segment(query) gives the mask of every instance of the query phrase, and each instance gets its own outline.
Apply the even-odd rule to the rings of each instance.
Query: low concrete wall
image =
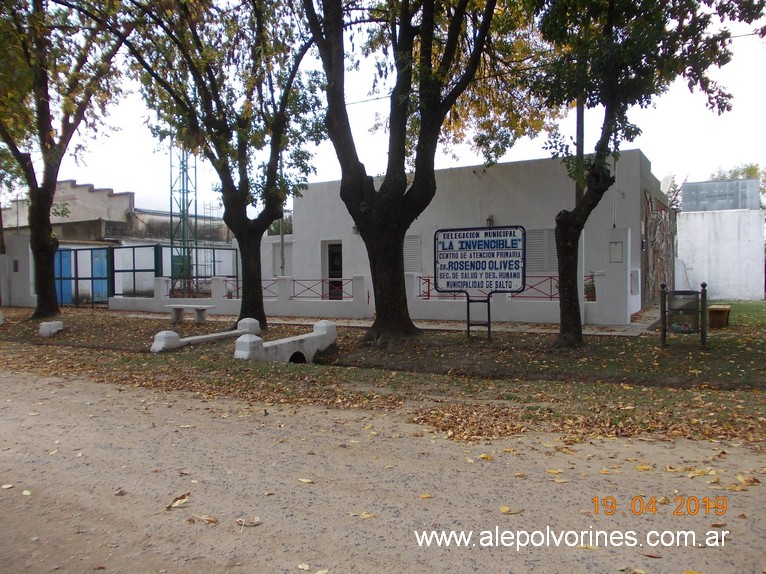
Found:
[[[360,319],[374,317],[374,310],[364,276],[353,277],[352,293],[354,298],[339,300],[292,298],[290,282],[293,278],[285,277],[277,278],[277,298],[264,298],[264,306],[267,316],[286,316],[331,318],[339,317]],[[170,278],[156,278],[154,284],[155,297],[110,297],[109,308],[113,310],[169,313],[167,305],[177,304],[182,300],[169,297],[170,287]],[[184,305],[210,305],[215,306],[207,311],[208,315],[240,315],[241,299],[230,298],[227,289],[227,278],[213,278],[211,282],[211,296],[207,298],[191,298],[183,300]]]
[[[238,359],[251,359],[281,362],[310,363],[314,361],[316,353],[327,349],[337,341],[336,326],[331,321],[323,320],[314,324],[313,333],[266,342],[256,335],[252,334],[241,335],[236,342],[234,357]]]
[[[369,319],[374,318],[374,303],[369,277],[355,276],[352,285],[352,298],[340,300],[316,299],[293,297],[290,277],[279,277],[271,291],[276,293],[276,297],[265,297],[264,304],[266,315],[272,317],[303,317]],[[631,315],[640,309],[640,293],[637,281],[639,270],[630,270],[623,264],[610,266],[595,273],[597,300],[585,302],[581,284],[580,303],[583,322],[595,325],[629,325]],[[491,318],[493,322],[545,323],[559,323],[559,300],[534,299],[497,293],[491,297]],[[405,278],[410,316],[415,320],[443,320],[466,321],[467,304],[462,295],[455,299],[443,298],[424,299],[418,296],[418,274],[406,274]],[[169,313],[167,305],[177,304],[183,300],[169,297],[170,279],[157,277],[154,289],[156,296],[152,298],[113,297],[109,299],[109,309]],[[211,297],[184,299],[183,304],[213,306],[207,313],[215,315],[239,315],[241,304],[240,300],[229,296],[226,278],[213,278],[211,284]],[[486,307],[472,304],[471,317],[481,321],[486,319]]]

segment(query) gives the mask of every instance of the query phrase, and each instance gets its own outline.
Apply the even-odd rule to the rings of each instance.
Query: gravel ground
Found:
[[[0,572],[261,573],[449,573],[680,573],[733,574],[766,572],[766,485],[766,452],[762,445],[680,441],[599,440],[569,446],[560,436],[531,433],[483,444],[460,444],[407,421],[406,413],[250,404],[232,399],[204,400],[194,395],[101,384],[74,377],[42,378],[0,370],[0,534]],[[435,530],[474,531],[468,547],[420,547],[414,533]],[[665,531],[665,541],[678,540],[677,531],[694,531],[697,545],[649,546],[650,531]],[[530,543],[517,549],[525,534],[534,532]],[[557,548],[547,532],[564,537]],[[597,537],[599,530],[609,534],[612,545]],[[616,512],[605,513],[613,499]]]

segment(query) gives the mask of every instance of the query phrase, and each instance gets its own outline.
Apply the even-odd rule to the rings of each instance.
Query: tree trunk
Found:
[[[48,185],[31,190],[29,211],[30,245],[32,251],[34,266],[34,282],[37,299],[36,308],[31,318],[36,319],[56,316],[60,314],[57,298],[55,278],[54,256],[59,244],[53,232],[50,220],[50,211],[55,191],[55,183],[53,189],[47,189]]]
[[[258,320],[262,331],[268,328],[263,299],[261,254],[260,255],[263,232],[254,226],[247,225],[242,229],[234,232],[239,244],[242,268],[241,305],[239,319],[252,318]]]
[[[407,297],[404,273],[404,262],[403,247],[407,226],[401,228],[393,226],[378,226],[374,240],[365,239],[366,233],[360,226],[360,232],[365,240],[371,272],[375,302],[376,316],[373,324],[362,337],[362,341],[385,341],[420,334],[420,330],[415,326],[410,317],[407,305]]]
[[[563,347],[576,347],[583,345],[582,327],[578,284],[580,279],[578,270],[579,242],[583,227],[570,211],[563,210],[556,217],[555,237],[557,254],[560,325],[559,334],[554,344]]]

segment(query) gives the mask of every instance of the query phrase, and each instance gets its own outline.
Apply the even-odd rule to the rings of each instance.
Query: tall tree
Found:
[[[495,9],[496,0],[442,2],[438,0],[377,2],[349,2],[342,0],[324,0],[318,10],[313,0],[304,0],[305,9],[326,77],[327,128],[341,167],[340,196],[364,240],[370,265],[376,309],[375,321],[362,339],[367,340],[404,337],[418,332],[409,315],[405,285],[403,248],[406,231],[429,204],[436,191],[434,169],[435,155],[445,119],[473,79],[484,51]],[[385,125],[388,131],[388,158],[385,173],[378,188],[359,157],[346,107],[345,95],[346,73],[346,30],[355,20],[370,23],[368,49],[382,49],[389,58],[380,70],[390,66],[393,82],[389,98],[389,113]]]
[[[104,113],[106,105],[118,92],[115,82],[119,75],[112,63],[131,27],[122,14],[118,2],[104,0],[102,5],[112,28],[124,30],[119,39],[105,33],[107,25],[95,25],[74,9],[46,0],[17,1],[3,0],[0,16],[0,48],[4,56],[0,60],[0,137],[20,168],[29,194],[30,243],[34,261],[34,282],[38,302],[32,317],[40,318],[59,314],[54,279],[54,254],[59,245],[50,224],[50,212],[54,199],[59,169],[74,134],[81,127],[94,128]]]
[[[599,108],[603,115],[600,134],[592,153],[578,160],[560,140],[553,143],[556,152],[564,157],[570,177],[578,183],[581,190],[572,209],[560,211],[556,218],[556,239],[558,262],[560,302],[560,329],[556,344],[576,347],[583,343],[578,288],[578,244],[587,219],[615,180],[610,161],[617,158],[620,142],[633,140],[641,131],[627,119],[630,106],[647,106],[678,77],[686,78],[690,89],[699,89],[707,95],[709,108],[721,113],[729,109],[731,96],[709,77],[709,69],[726,64],[730,59],[728,21],[753,23],[763,16],[764,1],[758,0],[535,0],[542,35],[557,49],[557,57],[540,78],[538,88],[550,104],[570,105],[581,97],[587,108]]]
[[[267,326],[262,290],[260,249],[263,233],[282,216],[285,199],[305,187],[311,156],[304,145],[321,137],[316,83],[311,74],[302,74],[299,66],[311,47],[310,34],[304,32],[301,15],[290,3],[276,3],[263,0],[245,0],[235,3],[200,0],[163,0],[159,2],[130,1],[143,23],[141,34],[126,41],[144,98],[159,119],[152,131],[161,138],[170,137],[189,151],[200,153],[211,163],[219,178],[225,221],[239,243],[243,271],[240,318],[255,317],[264,330]],[[247,210],[257,206],[258,213],[252,217]]]

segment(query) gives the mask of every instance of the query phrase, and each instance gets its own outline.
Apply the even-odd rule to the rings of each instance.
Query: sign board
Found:
[[[526,254],[525,229],[521,226],[506,226],[504,227],[448,229],[436,231],[434,238],[434,262],[435,290],[442,292],[464,292],[468,297],[487,296],[491,293],[515,293],[525,290],[525,258]]]

